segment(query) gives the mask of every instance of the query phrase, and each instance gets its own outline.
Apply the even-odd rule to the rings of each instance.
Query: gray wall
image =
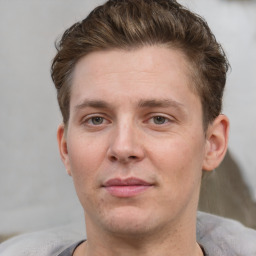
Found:
[[[91,8],[103,1],[78,0],[74,1],[68,0],[0,0],[0,84],[1,88],[0,99],[0,157],[0,233],[12,233],[29,231],[68,223],[72,220],[83,220],[82,210],[76,198],[71,179],[67,175],[59,158],[56,140],[56,129],[61,120],[56,100],[56,93],[50,78],[50,64],[55,52],[54,41],[68,26],[83,18]],[[181,1],[198,12],[206,18],[216,35],[226,50],[233,69],[229,76],[225,98],[224,111],[231,119],[230,150],[242,169],[244,177],[251,190],[252,196],[256,199],[256,97],[256,14],[256,2],[245,1],[203,0],[185,0]]]

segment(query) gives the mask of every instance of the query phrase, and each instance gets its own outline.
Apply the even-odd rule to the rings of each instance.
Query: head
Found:
[[[162,45],[168,48],[176,49],[182,52],[189,63],[188,68],[190,72],[191,80],[191,87],[199,96],[201,100],[203,111],[203,124],[205,129],[220,113],[222,108],[222,100],[223,92],[226,80],[226,74],[229,66],[226,58],[221,46],[217,41],[205,21],[200,17],[179,4],[175,1],[167,0],[125,0],[120,1],[111,0],[93,10],[88,17],[67,29],[57,45],[58,52],[53,61],[52,66],[52,78],[57,89],[57,95],[59,104],[63,118],[63,123],[67,126],[69,121],[70,95],[72,88],[72,76],[76,65],[81,58],[92,52],[106,50],[116,49],[129,50],[139,48],[145,46]]]
[[[97,8],[82,22],[77,23],[65,32],[59,44],[59,49],[52,66],[52,76],[58,91],[58,98],[63,117],[63,123],[58,130],[58,139],[61,157],[68,172],[72,177],[81,203],[85,212],[88,237],[92,234],[134,238],[138,236],[149,239],[149,235],[154,236],[160,232],[163,237],[180,236],[180,232],[195,231],[195,219],[202,173],[202,169],[210,170],[216,167],[224,156],[227,145],[228,122],[225,116],[220,115],[222,96],[227,68],[227,62],[221,48],[203,20],[174,1],[160,0],[136,0],[116,1],[112,0]]]

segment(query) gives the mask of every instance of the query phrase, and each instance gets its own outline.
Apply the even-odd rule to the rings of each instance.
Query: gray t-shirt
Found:
[[[72,256],[75,250],[80,244],[84,242],[84,240],[77,242],[72,245],[64,250],[64,251],[59,254],[58,256]],[[210,256],[210,255],[206,253],[205,249],[201,246],[204,256]]]
[[[58,255],[59,256],[72,256],[75,250],[80,244],[84,242],[83,240],[78,242],[77,242],[73,244],[69,247],[67,248]]]
[[[198,212],[197,219],[197,241],[205,250],[205,254],[208,256],[256,256],[256,230],[250,229],[245,227],[240,223],[236,221],[201,212]],[[83,224],[80,223],[76,226],[73,222],[70,226],[55,228],[48,230],[26,234],[15,237],[0,244],[0,255],[5,256],[71,256],[78,244],[86,239]]]

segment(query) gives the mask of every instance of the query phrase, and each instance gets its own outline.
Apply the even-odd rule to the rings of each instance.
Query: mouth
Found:
[[[140,194],[153,186],[153,184],[137,178],[131,177],[132,178],[120,179],[122,178],[117,178],[111,179],[107,181],[103,184],[103,188],[105,188],[107,192],[116,197],[120,197],[124,198],[133,197]]]

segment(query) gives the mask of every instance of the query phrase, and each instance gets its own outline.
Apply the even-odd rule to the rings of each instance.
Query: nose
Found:
[[[142,138],[139,133],[138,128],[135,127],[135,125],[129,124],[126,123],[115,128],[115,130],[112,135],[107,154],[109,160],[113,162],[127,163],[141,161],[144,157],[145,154],[142,141]]]

